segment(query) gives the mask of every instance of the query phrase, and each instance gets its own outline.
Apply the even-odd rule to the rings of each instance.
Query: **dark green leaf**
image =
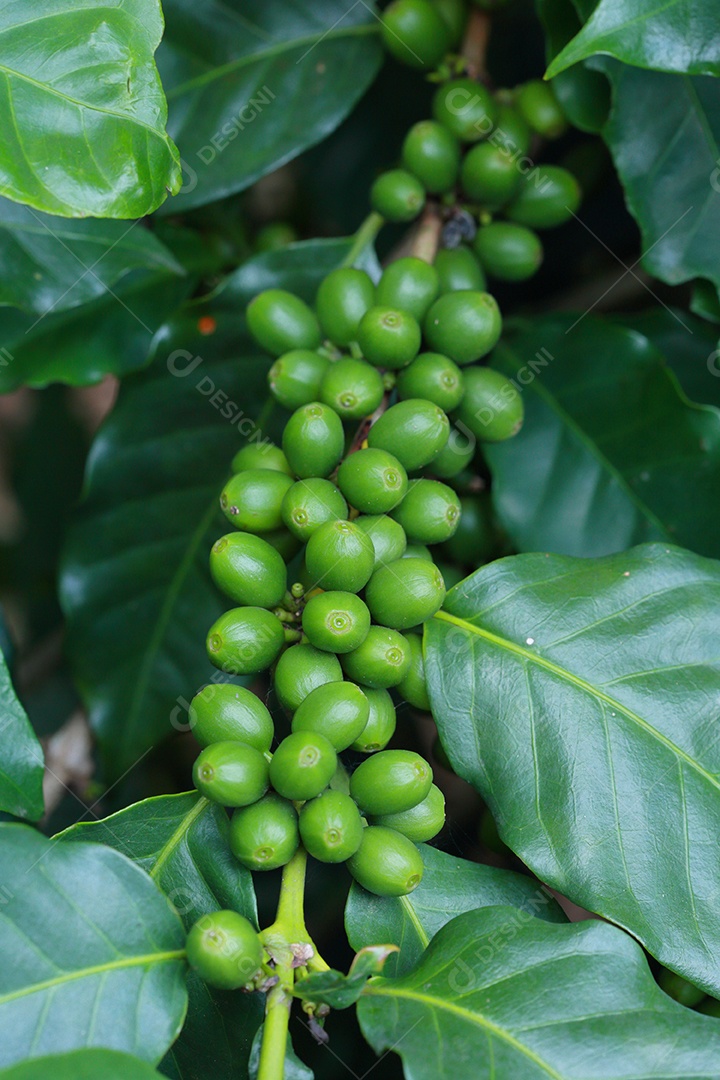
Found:
[[[493,474],[493,495],[500,518],[520,550],[546,550],[585,556],[607,554],[650,539],[671,539],[707,555],[720,555],[720,504],[715,496],[720,484],[720,417],[716,410],[691,403],[680,393],[660,354],[647,339],[627,329],[590,316],[559,315],[533,320],[495,354],[494,364],[514,378],[524,395],[526,418],[519,436],[502,444],[486,444],[486,455]]]
[[[381,973],[389,956],[399,951],[398,946],[392,945],[372,945],[361,950],[355,957],[348,974],[333,970],[312,973],[295,984],[295,994],[302,999],[317,1004],[324,1004],[333,1009],[341,1010],[349,1007],[356,1003],[364,988],[368,978]]]
[[[662,353],[665,360],[677,378],[684,393],[692,402],[720,407],[720,353],[717,348],[718,342],[718,328],[700,318],[695,318],[684,311],[672,312],[659,307],[643,312],[617,316],[613,319],[642,334]],[[683,320],[681,324],[675,314]],[[693,332],[688,333],[686,326]]]
[[[59,10],[55,0],[33,0],[31,19],[26,4],[4,4],[0,13],[0,40],[3,46],[0,73],[7,116],[0,159],[0,183],[4,195],[48,213],[68,216],[141,217],[155,209],[182,182],[177,150],[165,132],[167,106],[153,57],[162,36],[163,22],[159,0],[120,0],[112,5],[93,0]]]
[[[425,869],[421,884],[409,895],[397,898],[375,896],[353,882],[346,907],[345,923],[349,941],[353,948],[359,949],[381,941],[394,943],[400,947],[400,954],[389,956],[385,970],[386,975],[404,974],[419,960],[428,944],[440,928],[457,915],[483,906],[508,904],[550,921],[564,921],[564,915],[547,890],[530,878],[520,874],[460,859],[427,845],[420,845]]]
[[[43,750],[33,731],[27,716],[15,693],[4,656],[0,652],[0,810],[18,817],[36,820],[42,816],[44,809],[42,784],[44,767]]]
[[[457,917],[439,932],[417,968],[400,980],[373,979],[359,1002],[358,1015],[364,1034],[378,1054],[390,1048],[402,1056],[406,1077],[416,1080],[442,1080],[459,1076],[482,1080],[584,1080],[596,1077],[605,1080],[689,1080],[715,1080],[720,1049],[720,1025],[677,1004],[659,990],[636,943],[614,927],[592,922],[557,926],[531,918],[519,919],[517,910],[492,906]]]
[[[0,951],[4,957],[0,975],[0,1027],[4,1034],[0,1049],[0,1065],[10,1065],[25,1059],[97,1045],[130,1052],[155,1063],[179,1033],[188,999],[184,983],[184,933],[179,919],[147,875],[126,858],[101,845],[71,845],[48,840],[25,825],[0,825],[0,848],[3,864],[3,916],[0,926]]]
[[[720,25],[714,0],[663,0],[601,0],[588,21],[573,40],[566,45],[548,68],[547,77],[552,77],[579,61],[599,53],[609,55],[627,64],[661,71],[695,75],[720,75]]]
[[[247,339],[242,311],[257,290],[258,272],[253,261],[236,274],[223,302],[190,306],[156,335],[155,360],[146,371],[125,381],[115,408],[96,439],[89,461],[86,500],[71,531],[61,582],[62,601],[70,623],[68,646],[110,774],[119,775],[158,741],[182,727],[189,698],[217,672],[205,658],[204,641],[209,626],[227,605],[211,583],[207,566],[210,545],[228,529],[217,502],[232,456],[246,438],[268,436],[266,419],[255,424],[267,395],[265,376],[270,361]],[[297,288],[313,296],[322,277],[349,252],[348,240],[299,244],[305,272],[300,275],[297,250],[286,253],[289,269],[286,279],[282,253],[258,258],[258,266],[273,269],[263,274],[263,283]],[[202,315],[216,318],[216,331],[204,337],[197,328]]]
[[[183,159],[184,183],[179,196],[169,201],[163,212],[176,213],[238,192],[330,134],[348,114],[376,75],[382,58],[378,35],[379,23],[368,3],[352,4],[341,10],[328,0],[278,0],[270,5],[259,0],[211,0],[201,5],[188,0],[165,0],[166,32],[158,57],[170,108],[169,130],[178,144]]]
[[[158,1080],[162,1076],[154,1068],[138,1058],[118,1051],[103,1049],[86,1049],[63,1054],[56,1054],[23,1062],[8,1069],[0,1071],[0,1080],[46,1080],[50,1077],[54,1080],[124,1080]]]
[[[694,283],[690,305],[691,310],[697,315],[714,323],[720,323],[720,301],[717,290],[709,281],[700,279]]]
[[[720,987],[720,910],[717,904],[720,850],[714,840],[720,829],[720,750],[717,733],[720,668],[717,644],[720,564],[658,543],[595,561],[542,554],[516,556],[490,564],[450,590],[443,610],[426,628],[426,668],[433,712],[454,770],[479,790],[488,803],[502,838],[539,878],[583,906],[627,928],[665,964],[717,996]]]
[[[147,871],[181,914],[187,929],[203,915],[219,909],[232,908],[258,924],[252,877],[231,855],[228,842],[228,819],[224,810],[200,797],[196,792],[147,799],[100,821],[78,824],[60,835],[63,841],[99,841],[127,855]],[[251,1042],[263,1015],[261,996],[224,992],[213,989],[191,972],[188,978],[189,1001],[187,1018],[181,1034],[163,1065],[168,1075],[185,1080],[202,1080],[207,1076],[208,1045],[212,1046],[213,1080],[235,1080],[247,1070]]]

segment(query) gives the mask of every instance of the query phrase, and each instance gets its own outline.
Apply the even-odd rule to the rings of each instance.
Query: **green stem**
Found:
[[[285,1073],[285,1062],[290,1012],[292,1001],[291,991],[293,971],[278,968],[279,983],[268,993],[257,1080],[283,1080]],[[289,973],[290,983],[283,977]]]
[[[356,260],[368,245],[372,243],[385,222],[384,218],[373,210],[364,220],[355,234],[353,244],[341,264],[342,267],[352,267]]]

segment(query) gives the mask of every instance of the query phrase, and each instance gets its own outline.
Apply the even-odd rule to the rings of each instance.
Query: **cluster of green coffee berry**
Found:
[[[523,281],[536,273],[543,260],[543,247],[537,231],[562,225],[577,211],[581,192],[572,173],[557,165],[536,166],[528,156],[533,137],[556,138],[566,129],[566,120],[550,85],[535,79],[511,90],[492,92],[480,82],[468,77],[442,77],[442,67],[437,77],[443,79],[432,99],[433,119],[420,121],[409,130],[402,146],[401,167],[378,176],[370,195],[372,207],[390,222],[410,222],[420,214],[428,197],[438,199],[448,218],[444,241],[449,248],[468,241],[465,263],[475,254],[475,275],[484,287],[484,274],[503,281]],[[402,62],[431,71],[441,63],[463,29],[465,2],[447,3],[436,0],[394,0],[383,14],[383,43]]]

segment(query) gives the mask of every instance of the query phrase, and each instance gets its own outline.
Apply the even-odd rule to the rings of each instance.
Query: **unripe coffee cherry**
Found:
[[[417,257],[409,256],[395,260],[385,269],[377,287],[376,305],[412,314],[419,324],[439,292],[439,276],[433,265]]]
[[[308,575],[312,582],[325,589],[337,589],[350,592],[358,592],[368,582],[374,567],[374,547],[369,537],[352,523],[343,521],[325,523],[313,534],[308,542],[305,554]]]
[[[267,533],[282,526],[281,506],[284,495],[292,485],[292,479],[283,472],[267,469],[248,469],[233,475],[224,487],[220,497],[220,506],[227,519],[238,529],[255,534]]]
[[[362,512],[373,514],[384,514],[400,503],[407,490],[408,482],[406,470],[398,459],[391,453],[383,449],[369,448],[357,451],[345,458],[338,471],[337,481],[340,488],[350,504]]]
[[[372,426],[368,435],[368,443],[371,448],[391,452],[408,472],[417,470],[428,464],[440,451],[447,441],[450,428],[448,419],[443,410],[429,401],[421,399],[411,399],[399,402],[386,411]]]
[[[408,559],[419,559],[424,560],[430,563],[434,563],[434,558],[428,547],[416,542],[408,544],[402,557]]]
[[[476,568],[494,557],[498,546],[498,536],[492,513],[491,500],[487,491],[461,497],[461,516],[458,528],[453,536],[444,545],[443,554],[460,564]]]
[[[343,655],[341,659],[342,666],[347,676],[354,681],[373,688],[387,688],[397,685],[407,672],[410,660],[407,642],[399,632],[385,627],[372,625],[362,644],[357,649]]]
[[[445,586],[440,572],[433,562],[413,558],[402,558],[376,569],[366,588],[366,601],[374,620],[382,625],[396,629],[407,629],[425,622],[439,610],[445,598]]]
[[[273,470],[292,475],[290,467],[285,456],[280,448],[271,443],[252,443],[241,448],[234,456],[231,465],[232,472],[237,473],[250,469]]]
[[[426,352],[419,354],[413,362],[398,374],[397,383],[398,394],[402,400],[413,399],[423,399],[433,403],[446,413],[455,409],[462,399],[464,388],[463,376],[460,370],[453,361],[439,353]]]
[[[358,342],[365,358],[371,363],[378,367],[397,369],[404,367],[417,355],[421,341],[421,330],[417,321],[410,313],[382,306],[372,307],[362,318],[358,333]]]
[[[394,0],[382,14],[382,41],[386,49],[403,64],[416,69],[435,68],[441,61],[450,44],[451,36],[449,28],[429,0]]]
[[[306,644],[298,644],[291,647],[284,652],[277,664],[274,675],[274,689],[281,704],[288,712],[293,713],[313,690],[327,683],[342,681],[342,670],[336,656]]]
[[[285,290],[269,289],[257,295],[247,307],[246,314],[248,328],[257,342],[272,355],[278,356],[292,349],[316,349],[321,343],[320,326],[314,313],[300,298]]]
[[[338,488],[330,480],[314,477],[297,481],[285,494],[281,507],[282,518],[289,530],[299,539],[306,542],[319,527],[329,521],[346,519],[348,512],[347,503]]]
[[[228,673],[236,675],[256,674],[265,670],[274,662],[285,643],[284,628],[280,620],[271,612],[259,607],[239,607],[227,611],[216,620],[207,636],[207,652],[212,663]]]
[[[284,738],[275,751],[269,768],[270,780],[274,789],[285,798],[296,801],[314,798],[324,790],[334,775],[337,765],[336,753],[330,742],[323,736],[315,732],[303,731],[296,731]]]
[[[481,84],[467,78],[459,78],[441,84],[435,93],[432,106],[434,117],[459,139],[464,142],[472,143],[484,138],[492,131],[496,114],[496,105],[491,93]]]
[[[556,227],[568,221],[578,209],[581,199],[581,191],[576,179],[569,171],[558,166],[547,165],[542,168],[542,180],[538,183],[525,177],[512,201],[507,207],[505,213],[510,220],[533,229],[543,229]]]
[[[338,791],[328,790],[304,805],[300,813],[299,824],[300,833],[304,846],[310,855],[322,862],[331,863],[342,863],[355,854],[360,845],[363,831],[363,823],[355,802],[347,795]]]
[[[461,184],[466,195],[489,209],[496,209],[504,205],[513,195],[522,179],[522,175],[511,155],[501,147],[486,142],[472,148],[464,158],[461,173]]]
[[[364,640],[369,630],[371,620],[367,605],[354,593],[342,591],[327,591],[315,595],[307,602],[302,615],[303,630],[311,645],[321,650],[337,654],[349,652],[358,647]]]
[[[455,47],[461,42],[466,25],[468,16],[467,6],[464,0],[433,0],[434,7],[448,27],[451,33],[450,48]]]
[[[466,432],[452,425],[447,444],[433,461],[431,470],[434,476],[444,479],[458,476],[471,462],[475,456],[476,446],[476,439],[467,430]]]
[[[285,563],[279,553],[261,537],[245,532],[237,532],[221,537],[212,547],[210,557],[210,570],[214,581],[222,591],[238,604],[269,608],[277,606],[283,599],[287,586],[287,573]]]
[[[371,825],[363,830],[360,848],[347,862],[352,877],[365,889],[379,896],[400,896],[410,894],[421,882],[424,868],[421,856],[416,846],[405,836],[393,829]]]
[[[198,791],[206,798],[223,806],[236,807],[248,805],[259,800],[268,788],[268,765],[263,753],[247,743],[227,740],[213,743],[202,751],[194,763],[193,780]]]
[[[219,910],[202,916],[191,928],[187,938],[186,949],[188,963],[208,985],[225,990],[235,990],[249,983],[261,967],[263,955],[262,945],[256,930],[246,918],[233,910]]]
[[[434,350],[448,356],[460,366],[469,364],[485,356],[497,344],[502,328],[502,318],[496,301],[489,293],[470,291],[458,291],[442,295],[434,302],[425,319],[425,334],[428,342]]]
[[[322,282],[319,288],[316,300],[316,308],[322,329],[327,338],[341,346],[347,346],[356,339],[358,325],[363,315],[375,302],[375,287],[368,274],[362,270],[351,268],[339,268],[329,273]]]
[[[277,359],[268,372],[268,383],[272,394],[279,403],[292,410],[318,399],[320,386],[324,375],[330,365],[330,361],[315,351],[304,349],[296,349],[285,353]]]
[[[334,409],[343,420],[358,420],[370,415],[378,408],[384,396],[384,385],[382,376],[378,369],[363,360],[348,357],[340,359],[331,365],[325,375],[319,391],[320,400]]]
[[[384,750],[363,761],[350,776],[350,794],[362,811],[374,815],[394,813],[407,810],[421,802],[428,795],[433,779],[432,768],[426,760],[415,752],[406,750]]]
[[[397,813],[381,815],[373,819],[373,824],[394,829],[416,844],[426,842],[434,838],[443,828],[445,821],[445,799],[439,788],[433,784],[425,798],[413,808]]]
[[[419,180],[406,170],[396,169],[381,174],[373,183],[370,192],[370,202],[373,209],[389,222],[404,223],[416,219],[425,204],[425,192]]]
[[[189,711],[189,724],[198,743],[203,747],[220,741],[233,740],[249,744],[261,753],[269,752],[274,736],[274,727],[271,715],[259,697],[246,688],[229,683],[210,683],[191,700]]]
[[[316,401],[299,408],[289,419],[283,432],[282,443],[284,453],[295,475],[301,478],[329,476],[340,460],[344,449],[344,433],[341,420],[335,412],[328,406]]]
[[[475,238],[474,247],[485,269],[490,276],[503,281],[521,281],[533,276],[539,268],[543,259],[542,243],[536,233],[522,226],[507,222],[494,222],[479,229]]]
[[[391,697],[386,689],[365,687],[361,687],[369,704],[369,715],[365,727],[352,744],[352,749],[364,753],[372,753],[383,750],[395,732],[396,726],[396,711]]]
[[[271,870],[286,865],[295,853],[299,843],[299,836],[296,811],[290,802],[271,792],[258,802],[235,812],[230,820],[229,843],[232,853],[243,865],[252,870]]]
[[[314,689],[298,707],[292,719],[292,731],[312,731],[325,736],[337,752],[347,749],[363,732],[370,718],[369,691],[365,691],[351,681],[327,683]]]
[[[458,525],[460,514],[460,505],[458,496],[450,487],[438,481],[423,479],[410,481],[407,495],[401,504],[392,512],[392,516],[402,525],[409,539],[422,544],[434,544],[443,542],[453,535]]]
[[[387,515],[361,515],[355,519],[354,524],[369,536],[373,544],[375,558],[374,567],[401,557],[406,549],[407,541],[404,531],[400,525]]]
[[[434,264],[439,276],[440,294],[459,291],[484,291],[486,284],[485,276],[482,267],[472,252],[467,247],[461,246],[456,248],[440,250],[436,256]]]
[[[538,79],[530,81],[519,87],[515,99],[515,104],[517,109],[531,128],[545,138],[554,139],[563,134],[567,127],[566,118],[556,98],[551,83]]]
[[[397,693],[414,707],[425,712],[429,712],[431,707],[426,682],[424,661],[422,649],[422,639],[419,633],[407,633],[405,636],[409,646],[410,656],[410,664],[406,676],[396,688]]]
[[[457,418],[480,440],[494,442],[515,436],[522,426],[524,411],[522,398],[516,386],[503,374],[487,367],[477,367],[466,372],[466,392],[457,413]]]
[[[458,176],[460,157],[460,148],[457,138],[443,125],[435,121],[427,120],[415,124],[406,135],[402,149],[402,161],[405,168],[416,176],[427,192],[435,194],[443,194],[453,189]]]

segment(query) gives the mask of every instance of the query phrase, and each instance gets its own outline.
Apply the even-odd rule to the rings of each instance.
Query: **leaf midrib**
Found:
[[[452,624],[518,656],[527,661],[550,672],[553,676],[572,684],[587,694],[622,714],[669,750],[720,792],[720,782],[681,748],[627,706],[579,676],[537,653],[531,652],[527,649],[507,639],[475,625],[466,620],[445,611],[439,611],[432,617]]]
[[[71,982],[116,970],[121,970],[153,964],[166,963],[185,958],[185,950],[173,950],[136,956],[92,966],[63,974],[0,996],[0,1006],[13,1001]]]
[[[184,815],[176,829],[160,850],[152,868],[149,872],[150,877],[155,880],[171,855],[188,831],[193,823],[210,805],[209,801],[200,795],[197,801],[189,811]]]

